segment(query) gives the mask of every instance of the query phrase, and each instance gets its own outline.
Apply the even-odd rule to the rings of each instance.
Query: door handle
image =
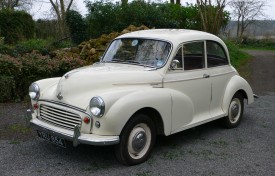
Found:
[[[207,74],[203,74],[203,78],[209,78],[211,76]]]

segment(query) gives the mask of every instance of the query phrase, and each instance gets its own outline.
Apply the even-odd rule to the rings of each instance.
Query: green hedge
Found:
[[[197,7],[192,5],[185,7],[173,4],[167,3],[147,3],[143,1],[133,1],[130,3],[123,5],[115,4],[109,1],[98,1],[94,2],[86,1],[86,6],[88,9],[88,14],[87,16],[89,33],[91,38],[95,38],[100,36],[102,34],[107,34],[114,31],[120,31],[131,25],[139,26],[144,25],[150,28],[182,28],[197,29],[201,29],[201,23],[200,18]]]
[[[23,55],[16,58],[8,55],[0,55],[0,71],[1,75],[0,80],[1,89],[0,96],[0,102],[4,102],[14,100],[23,100],[28,93],[28,88],[31,83],[37,80],[52,77],[62,76],[66,72],[78,67],[84,66],[86,63],[82,60],[78,58],[66,57],[62,57],[57,54],[55,58],[50,58],[50,56],[44,56],[38,53],[33,52],[28,54]]]
[[[1,86],[0,93],[0,102],[6,102],[13,101],[15,97],[15,84],[14,77],[12,76],[4,76],[0,75],[0,88]]]
[[[23,11],[4,10],[0,10],[0,37],[4,37],[4,42],[8,44],[14,44],[22,40],[29,39],[34,37],[34,22],[31,15]]]

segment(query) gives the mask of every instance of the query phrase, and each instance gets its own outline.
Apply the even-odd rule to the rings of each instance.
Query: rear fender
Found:
[[[235,93],[239,91],[243,91],[246,93],[247,99],[248,104],[250,104],[254,102],[253,92],[250,86],[246,80],[241,77],[237,75],[234,75],[230,80],[227,85],[224,95],[222,107],[223,110],[226,114],[226,116],[228,112],[228,108],[231,101]]]

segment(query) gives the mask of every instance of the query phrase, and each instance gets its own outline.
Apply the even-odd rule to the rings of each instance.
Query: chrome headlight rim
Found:
[[[32,100],[38,100],[40,96],[40,89],[38,84],[36,83],[32,83],[29,88],[29,95]]]
[[[93,97],[90,101],[90,105],[89,103],[90,109],[90,113],[93,115],[91,116],[97,117],[99,118],[103,116],[105,112],[105,105],[104,101],[101,97],[97,96]]]

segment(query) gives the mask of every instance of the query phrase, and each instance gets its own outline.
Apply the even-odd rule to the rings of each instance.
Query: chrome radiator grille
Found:
[[[81,116],[78,114],[71,112],[58,108],[42,104],[40,106],[40,119],[48,123],[64,128],[73,130],[75,126],[76,125],[80,125],[81,123]]]

